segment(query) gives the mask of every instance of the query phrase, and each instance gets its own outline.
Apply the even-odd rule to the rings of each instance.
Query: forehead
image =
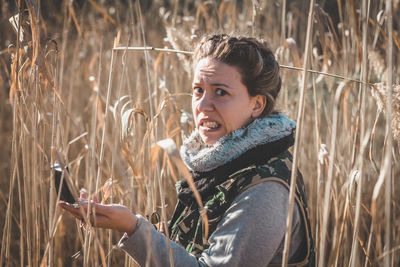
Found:
[[[236,80],[241,80],[241,76],[239,72],[236,67],[219,61],[214,59],[208,58],[204,58],[199,60],[195,68],[194,81],[207,80],[211,79]]]

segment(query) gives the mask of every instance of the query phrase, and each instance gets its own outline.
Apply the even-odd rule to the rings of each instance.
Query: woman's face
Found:
[[[206,144],[211,145],[218,141],[222,137],[242,127],[252,119],[258,117],[262,112],[266,103],[265,96],[258,95],[256,96],[249,96],[246,86],[241,82],[242,78],[237,68],[210,58],[203,58],[198,63],[195,69],[193,85],[192,109],[196,125],[202,139]]]

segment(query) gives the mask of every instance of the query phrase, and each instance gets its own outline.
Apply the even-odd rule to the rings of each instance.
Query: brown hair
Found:
[[[247,88],[249,95],[253,96],[258,95],[266,95],[267,103],[260,117],[265,117],[274,112],[275,102],[281,87],[281,79],[279,73],[279,66],[272,52],[265,41],[255,39],[255,38],[241,36],[233,37],[226,34],[216,34],[203,37],[195,49],[194,54],[195,65],[203,58],[210,58],[237,67],[242,76],[242,82]]]

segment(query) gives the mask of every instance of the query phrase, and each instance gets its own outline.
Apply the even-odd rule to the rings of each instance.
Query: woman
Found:
[[[205,36],[194,51],[195,69],[193,84],[192,110],[194,117],[196,128],[181,148],[181,156],[191,172],[205,209],[207,213],[208,225],[204,225],[197,203],[186,181],[181,181],[177,183],[178,202],[169,226],[174,266],[265,266],[281,263],[282,257],[288,207],[288,201],[292,156],[287,150],[294,142],[295,123],[282,114],[274,112],[275,102],[281,87],[278,64],[266,43],[252,38],[234,37],[224,34]],[[94,203],[96,227],[111,228],[125,233],[118,245],[142,266],[150,259],[150,266],[169,266],[170,261],[166,236],[158,231],[142,216],[132,214],[126,207],[118,205],[103,205]],[[302,179],[299,174],[297,185],[289,258],[289,262],[300,266],[313,264],[313,247]],[[65,203],[60,203],[61,207],[69,211],[77,218],[82,218],[79,209]],[[80,204],[86,209],[88,203],[84,201]],[[151,252],[145,245],[149,240]]]

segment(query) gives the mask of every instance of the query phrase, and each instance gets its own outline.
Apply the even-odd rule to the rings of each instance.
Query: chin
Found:
[[[211,146],[215,144],[219,139],[220,138],[206,136],[202,134],[200,134],[202,141],[207,145]]]
[[[226,135],[226,130],[225,132],[223,128],[221,128],[215,131],[204,131],[198,128],[200,136],[203,142],[207,145],[211,146],[213,145],[224,136]]]

